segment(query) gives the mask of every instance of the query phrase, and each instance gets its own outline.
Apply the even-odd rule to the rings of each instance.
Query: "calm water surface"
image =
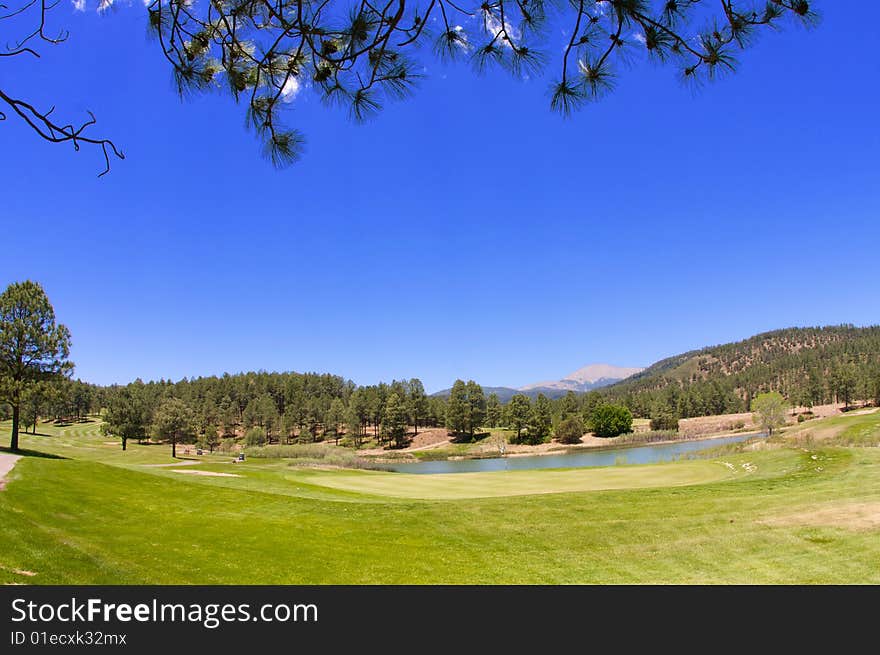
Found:
[[[393,471],[415,474],[433,474],[517,470],[607,466],[618,464],[645,464],[678,460],[684,455],[757,437],[764,437],[762,433],[750,433],[727,437],[686,441],[676,443],[623,448],[590,452],[581,452],[568,454],[443,461],[436,461],[396,464],[391,466]]]

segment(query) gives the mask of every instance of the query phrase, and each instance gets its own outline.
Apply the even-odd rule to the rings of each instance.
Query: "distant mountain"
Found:
[[[590,364],[579,369],[557,381],[546,381],[523,386],[518,389],[522,391],[542,391],[546,394],[547,390],[560,391],[564,394],[568,391],[584,392],[613,384],[639,373],[645,369],[638,367],[619,367],[606,364]]]
[[[536,383],[517,388],[505,387],[482,387],[486,396],[495,393],[502,403],[507,403],[515,394],[522,394],[534,399],[541,393],[552,399],[560,398],[570,391],[581,393],[613,384],[640,372],[645,369],[632,367],[618,367],[606,364],[591,364],[577,370],[558,381],[548,381]],[[451,390],[445,389],[432,395],[444,397],[448,396]]]
[[[524,393],[532,398],[536,398],[540,391],[523,392],[515,388],[505,387],[490,387],[482,386],[485,397],[487,397],[494,392],[497,396],[502,404],[507,403],[515,394]],[[451,389],[448,388],[431,394],[433,396],[445,398],[450,395]],[[556,391],[554,397],[561,397],[565,392]]]

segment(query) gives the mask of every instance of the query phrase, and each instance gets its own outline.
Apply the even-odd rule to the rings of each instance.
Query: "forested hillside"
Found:
[[[381,440],[388,436],[379,429],[385,425],[389,406],[400,407],[401,418],[414,427],[442,425],[445,421],[446,403],[442,398],[428,398],[419,379],[359,386],[339,376],[327,374],[250,372],[239,374],[186,379],[176,382],[162,380],[147,383],[137,380],[127,385],[97,386],[78,381],[64,381],[38,387],[26,394],[23,404],[23,426],[34,430],[37,419],[69,420],[101,412],[111,433],[131,439],[162,437],[160,425],[177,425],[180,440],[200,439],[210,448],[223,438],[246,436],[253,445],[269,442],[306,441],[345,435],[356,444],[370,433]],[[5,418],[9,408],[0,405],[0,418]]]
[[[534,400],[520,392],[508,402],[473,382],[458,381],[463,397],[427,396],[419,379],[361,386],[333,374],[260,372],[145,383],[139,380],[124,386],[101,387],[71,380],[33,387],[22,399],[22,424],[33,431],[38,417],[64,420],[101,412],[109,434],[127,439],[157,438],[198,441],[210,449],[231,438],[252,445],[336,439],[357,447],[368,438],[400,444],[421,427],[446,425],[454,433],[473,434],[479,427],[506,427],[547,438],[565,417],[582,416],[588,426],[598,405],[608,402],[627,406],[636,417],[662,419],[658,424],[674,427],[679,418],[749,411],[751,398],[766,391],[780,391],[791,404],[804,406],[869,399],[880,405],[880,327],[857,328],[846,326],[786,329],[761,334],[740,342],[706,348],[665,359],[623,382],[582,395],[572,391],[553,401],[540,392]],[[0,405],[0,419],[9,409]]]
[[[637,416],[651,416],[664,412],[683,418],[696,416],[748,411],[750,400],[760,392],[779,391],[793,404],[807,406],[880,397],[880,326],[860,328],[849,325],[816,328],[791,328],[764,333],[739,342],[704,348],[662,360],[629,379],[603,390],[603,394],[630,407]]]

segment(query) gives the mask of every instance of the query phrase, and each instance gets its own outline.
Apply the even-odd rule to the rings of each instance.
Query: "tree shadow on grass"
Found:
[[[12,450],[8,447],[0,447],[0,453],[16,455],[26,457],[36,457],[41,458],[65,460],[69,458],[60,455],[27,449]]]

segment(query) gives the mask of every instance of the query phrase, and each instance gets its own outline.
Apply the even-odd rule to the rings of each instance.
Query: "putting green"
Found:
[[[400,498],[430,500],[448,500],[573,492],[695,485],[732,478],[746,473],[716,461],[689,461],[675,463],[638,466],[621,466],[594,468],[508,471],[446,474],[410,474],[347,470],[332,471],[320,470],[298,472],[296,478],[308,483],[346,491]]]

